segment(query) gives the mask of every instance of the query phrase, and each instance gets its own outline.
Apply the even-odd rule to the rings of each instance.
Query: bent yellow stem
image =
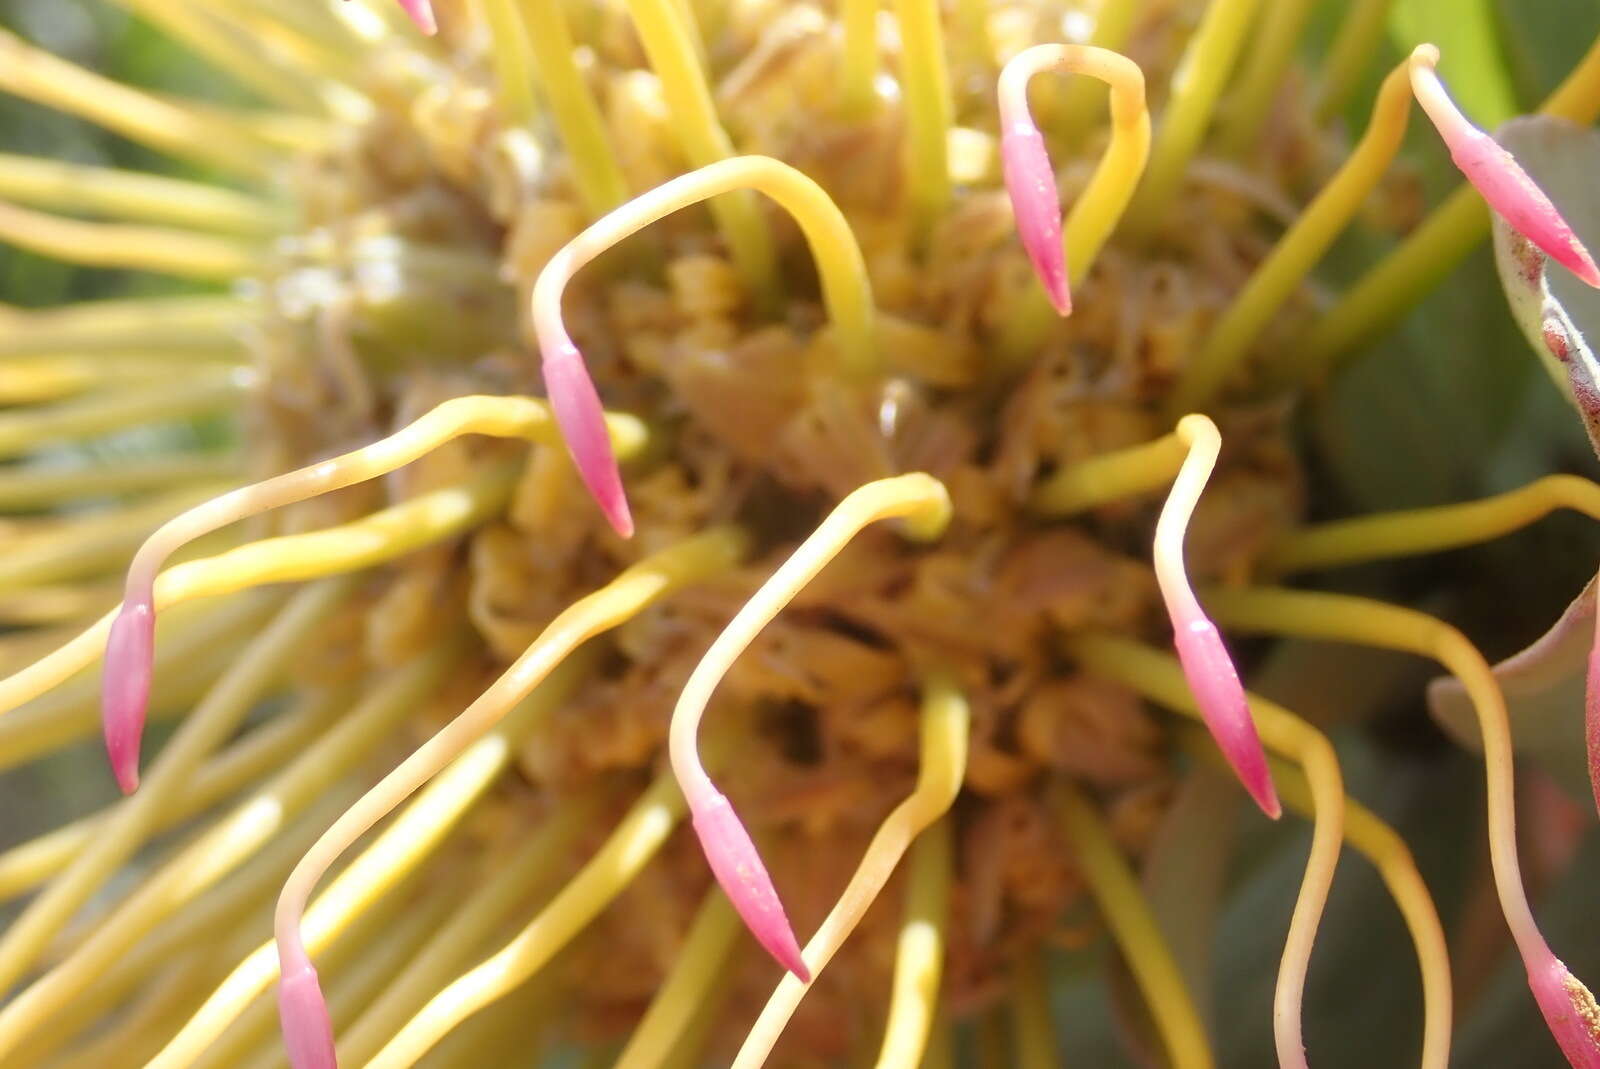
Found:
[[[591,217],[598,217],[625,201],[629,195],[626,182],[607,134],[601,111],[575,59],[575,46],[559,0],[521,0],[521,11],[534,61],[534,71],[573,170],[578,190]]]
[[[1486,660],[1460,631],[1440,620],[1414,610],[1377,601],[1344,595],[1261,588],[1219,591],[1213,610],[1234,626],[1271,633],[1352,643],[1402,651],[1433,659],[1454,675],[1465,689],[1476,714],[1483,743],[1490,861],[1503,915],[1531,975],[1551,956],[1527,900],[1517,853],[1513,759],[1510,726],[1503,695]]]
[[[1204,1024],[1181,972],[1142,893],[1137,878],[1099,814],[1079,790],[1063,781],[1056,786],[1053,801],[1062,827],[1080,863],[1082,875],[1138,985],[1174,1069],[1200,1069],[1214,1064]]]
[[[532,297],[535,319],[544,322],[560,322],[560,297],[570,278],[598,255],[647,226],[686,207],[737,190],[757,190],[769,196],[794,217],[812,250],[822,285],[823,298],[837,334],[844,362],[849,372],[864,376],[874,373],[881,363],[875,347],[875,306],[863,256],[847,220],[821,187],[795,168],[766,156],[746,156],[721,160],[670,181],[631,200],[593,224],[554,255],[537,280]]]
[[[594,857],[562,889],[555,898],[500,950],[438,992],[366,1065],[367,1069],[402,1069],[416,1063],[452,1029],[473,1014],[508,994],[539,971],[618,895],[654,855],[683,816],[686,807],[671,774],[660,774],[625,816]]]
[[[1446,1069],[1449,1059],[1453,1012],[1451,971],[1445,934],[1435,906],[1411,853],[1400,835],[1377,815],[1353,799],[1346,800],[1345,842],[1374,864],[1399,909],[1415,947],[1421,976],[1424,1007],[1423,1039],[1420,1063],[1423,1069]],[[1306,773],[1294,763],[1271,757],[1274,777],[1286,805],[1314,819],[1315,805]],[[1222,768],[1226,767],[1212,741],[1197,729],[1185,727],[1180,734],[1186,748]]]
[[[949,816],[933,822],[912,844],[904,917],[897,938],[894,976],[883,1040],[875,1069],[887,1069],[928,1064],[923,1059],[934,1043],[955,869],[953,833]]]
[[[1262,559],[1261,568],[1268,574],[1279,574],[1430,553],[1486,541],[1520,529],[1563,507],[1600,521],[1600,485],[1584,478],[1564,474],[1543,477],[1514,490],[1473,502],[1416,509],[1308,526],[1282,537]]]
[[[167,154],[254,178],[266,178],[276,167],[276,155],[264,142],[203,109],[149,94],[101,76],[29,44],[10,32],[0,30],[0,90],[82,118]]]
[[[717,117],[713,97],[692,36],[671,0],[626,0],[650,64],[661,83],[671,122],[680,146],[691,165],[699,169],[734,155],[733,144]],[[770,232],[748,193],[714,201],[710,206],[735,261],[759,305],[773,304],[778,293],[777,262]]]
[[[1338,362],[1396,323],[1490,233],[1489,212],[1472,186],[1463,183],[1376,266],[1368,271],[1310,326],[1303,339],[1292,346],[1300,378],[1310,381],[1326,380]],[[1598,38],[1576,67],[1543,104],[1539,113],[1588,125],[1600,116],[1600,42]]]
[[[143,790],[119,804],[108,819],[102,836],[35,899],[0,939],[0,987],[9,988],[33,966],[65,923],[143,843],[178,793],[186,789],[199,763],[233,733],[316,631],[349,594],[354,585],[346,580],[327,580],[298,594],[252,643],[163,748],[151,770]]]
[[[739,917],[720,888],[713,885],[706,895],[664,981],[615,1063],[615,1069],[659,1069],[668,1065],[680,1040],[691,1030],[702,1001],[726,972],[741,929]]]
[[[1411,93],[1407,63],[1401,63],[1383,80],[1368,126],[1356,148],[1255,271],[1204,340],[1198,353],[1184,365],[1168,404],[1170,414],[1207,408],[1273,317],[1350,222],[1397,154],[1407,126]]]
[[[318,531],[261,540],[210,558],[182,563],[164,571],[155,583],[155,602],[158,612],[188,600],[213,597],[261,585],[319,578],[385,563],[418,548],[459,534],[499,511],[509,498],[517,477],[514,470],[497,466],[468,484],[439,490],[352,522]],[[90,664],[102,653],[115,611],[110,612],[61,647],[0,681],[0,715],[53,688]]]
[[[814,977],[821,973],[874,902],[912,841],[946,812],[955,800],[965,774],[970,716],[968,702],[951,677],[939,671],[926,680],[921,711],[921,761],[916,788],[881,824],[842,894],[805,948],[804,958]],[[784,975],[748,1034],[734,1062],[735,1069],[755,1069],[764,1063],[809,986],[790,973]]]
[[[1306,772],[1315,806],[1314,827],[1309,857],[1287,935],[1274,994],[1274,1031],[1278,1058],[1282,1067],[1303,1067],[1306,1063],[1301,1021],[1304,988],[1317,928],[1327,901],[1343,837],[1345,797],[1337,756],[1330,742],[1321,733],[1284,708],[1252,694],[1248,706],[1266,746],[1298,762]],[[1065,649],[1089,671],[1115,679],[1149,699],[1185,715],[1198,718],[1198,708],[1187,687],[1182,670],[1175,660],[1135,641],[1107,635],[1072,635],[1064,638]]]
[[[1045,479],[1029,497],[1029,510],[1051,517],[1071,516],[1105,504],[1155,491],[1166,486],[1175,478],[1188,454],[1189,446],[1175,431],[1152,441],[1090,457],[1064,466]]]
[[[1182,182],[1189,163],[1207,131],[1217,101],[1255,17],[1259,0],[1209,0],[1201,22],[1172,77],[1170,96],[1152,147],[1149,167],[1133,202],[1130,221],[1136,234],[1149,237],[1161,224]]]
[[[1094,12],[1094,28],[1086,44],[1090,46],[1116,52],[1122,51],[1130,38],[1143,6],[1138,0],[1101,0]],[[1084,81],[1074,81],[1067,85],[1062,101],[1060,118],[1055,127],[1057,134],[1070,146],[1076,146],[1091,126],[1101,118],[1103,111],[1096,87]]]

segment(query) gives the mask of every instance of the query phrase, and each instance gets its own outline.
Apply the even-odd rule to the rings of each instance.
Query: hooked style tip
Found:
[[[775,960],[804,983],[810,983],[810,973],[777,892],[749,834],[724,796],[714,792],[710,798],[691,803],[693,825],[713,874],[751,933]]]
[[[603,409],[593,382],[576,347],[568,343],[546,352],[542,365],[548,399],[570,455],[584,484],[613,528],[622,538],[631,538],[634,527],[616,459],[605,424]]]
[[[127,599],[112,624],[107,642],[102,684],[102,725],[105,746],[111,769],[124,795],[137,791],[142,733],[146,718],[152,676],[155,614],[150,597]]]
[[[1210,619],[1202,615],[1197,618],[1182,622],[1175,629],[1174,641],[1183,671],[1210,733],[1246,790],[1265,814],[1275,821],[1283,811],[1267,765],[1264,749],[1249,711],[1248,704],[1234,665],[1217,629]]]
[[[418,28],[425,35],[431,36],[437,34],[437,21],[429,0],[400,0],[401,5]]]
[[[1453,162],[1488,205],[1518,232],[1591,287],[1600,288],[1600,269],[1554,204],[1509,152],[1485,132],[1474,126],[1456,106],[1437,77],[1438,48],[1425,44],[1414,49],[1410,62],[1413,89],[1419,102],[1450,151]]]
[[[1546,961],[1531,965],[1528,970],[1529,985],[1550,1032],[1573,1069],[1600,1069],[1600,1011],[1591,992],[1552,954],[1545,950]]]
[[[1016,122],[1003,133],[1001,148],[1004,176],[1020,240],[1054,308],[1063,318],[1072,312],[1068,269],[1062,241],[1062,218],[1058,188],[1041,133],[1030,123]]]
[[[279,984],[278,1001],[282,1036],[291,1069],[338,1069],[331,1018],[314,966],[308,960],[287,967]]]

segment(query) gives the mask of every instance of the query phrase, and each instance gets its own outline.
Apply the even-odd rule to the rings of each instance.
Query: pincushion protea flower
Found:
[[[1413,94],[1503,225],[1589,283],[1595,267],[1555,201],[1458,111],[1421,47],[1382,82],[1371,121],[1319,192],[1283,213],[1292,161],[1316,157],[1340,135],[1310,120],[1339,109],[1381,25],[1382,3],[1356,4],[1345,18],[1315,100],[1286,75],[1308,5],[1251,1],[893,5],[896,35],[880,34],[878,7],[519,1],[119,0],[252,89],[276,110],[232,111],[100,79],[11,35],[0,37],[0,86],[235,178],[251,192],[19,157],[0,158],[0,238],[68,261],[231,283],[230,293],[0,313],[0,497],[18,516],[5,601],[0,750],[13,767],[92,732],[96,704],[116,782],[129,796],[0,855],[0,888],[35,894],[0,938],[0,1056],[7,1065],[504,1065],[546,1051],[542,1036],[621,1043],[624,1065],[950,1059],[953,1031],[992,1006],[1009,1008],[1019,1060],[1042,1065],[1053,1054],[1042,964],[1066,917],[1092,900],[1146,1001],[1160,1047],[1174,1065],[1212,1064],[1211,1046],[1188,976],[1133,874],[1176,787],[1211,762],[1230,768],[1268,817],[1289,807],[1313,819],[1308,863],[1278,973],[1273,1026],[1283,1066],[1305,1065],[1301,1004],[1313,943],[1342,842],[1371,858],[1397,898],[1420,959],[1425,1008],[1422,1063],[1446,1064],[1450,1042],[1450,970],[1440,920],[1399,837],[1347,796],[1328,739],[1290,710],[1245,693],[1222,630],[1402,649],[1440,662],[1459,682],[1479,719],[1495,890],[1550,1032],[1572,1065],[1600,1065],[1600,1016],[1587,990],[1549,949],[1526,902],[1515,829],[1506,702],[1494,674],[1458,630],[1380,601],[1273,586],[1279,576],[1498,536],[1555,506],[1600,514],[1593,485],[1574,480],[1478,504],[1303,524],[1299,467],[1284,413],[1360,341],[1380,334],[1452,260],[1489,233],[1489,213],[1464,187],[1340,299],[1318,308],[1307,275],[1371,195],[1399,146]],[[95,438],[237,411],[245,425],[242,454],[186,452],[94,461]],[[1600,113],[1600,47],[1568,76],[1544,112],[1590,123]],[[187,714],[140,775],[145,717]],[[163,830],[196,822],[191,838],[149,861],[142,852]],[[1049,68],[1074,79],[1029,104],[1029,81]],[[1084,75],[1109,86],[1108,124]],[[137,543],[125,584],[106,580]]]

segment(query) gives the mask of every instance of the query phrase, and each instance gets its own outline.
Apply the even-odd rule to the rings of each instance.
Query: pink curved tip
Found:
[[[400,4],[422,33],[430,36],[437,33],[437,21],[429,0],[399,0]]]
[[[130,794],[137,790],[142,733],[146,718],[152,679],[155,613],[151,597],[146,594],[127,599],[112,624],[107,643],[102,683],[102,723],[104,742],[111,769],[123,793]]]
[[[566,445],[583,482],[613,528],[624,538],[632,537],[634,527],[618,467],[604,420],[602,404],[577,347],[568,342],[546,349],[542,365],[548,399]]]
[[[1600,289],[1600,269],[1550,199],[1508,152],[1486,133],[1465,123],[1439,127],[1454,162],[1491,208],[1503,217],[1510,226],[1589,285]]]
[[[694,828],[715,877],[749,930],[764,949],[785,968],[803,982],[809,983],[811,978],[789,921],[769,875],[747,831],[724,796],[714,791],[710,798],[691,804]]]
[[[314,966],[302,957],[299,962],[292,962],[285,970],[278,989],[279,1015],[284,1046],[292,1069],[336,1069],[337,1063],[331,1018]]]
[[[1174,641],[1183,671],[1210,733],[1246,790],[1269,818],[1278,820],[1282,811],[1267,764],[1264,749],[1250,714],[1245,695],[1234,665],[1217,629],[1208,617],[1201,615],[1182,622],[1175,628]]]
[[[1058,187],[1041,134],[1037,128],[1028,123],[1017,122],[1008,127],[1002,137],[1001,152],[1005,181],[1020,239],[1038,277],[1055,309],[1064,317],[1071,314],[1071,300],[1068,272],[1062,240],[1062,219]]]
[[[1560,961],[1546,951],[1547,961],[1528,970],[1529,985],[1549,1030],[1570,1064],[1576,1069],[1600,1069],[1600,1014],[1591,995]]]

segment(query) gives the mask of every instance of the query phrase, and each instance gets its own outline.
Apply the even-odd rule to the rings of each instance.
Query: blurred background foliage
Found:
[[[1576,421],[1507,316],[1487,243],[1308,410],[1304,431],[1317,516],[1460,500],[1561,470],[1594,476],[1597,464]],[[1429,668],[1394,657],[1313,651],[1287,644],[1259,653],[1258,686],[1325,723],[1338,741],[1350,792],[1392,822],[1412,847],[1452,936],[1459,997],[1456,1065],[1562,1065],[1534,1010],[1491,901],[1482,831],[1481,770],[1475,758],[1457,752],[1431,727],[1419,696]],[[1371,61],[1369,84],[1354,97],[1344,123],[1359,134],[1379,78],[1415,44],[1428,39],[1443,49],[1442,75],[1469,115],[1488,127],[1535,107],[1600,33],[1600,0],[1394,0],[1388,50]],[[1412,947],[1373,870],[1346,852],[1318,946],[1308,994],[1307,1043],[1319,1065],[1412,1064],[1420,1039],[1421,1008]],[[1588,521],[1562,515],[1489,547],[1334,576],[1335,586],[1385,594],[1453,618],[1496,659],[1540,634],[1593,572],[1599,543]],[[1232,806],[1217,814],[1212,849],[1235,842],[1229,889],[1217,920],[1212,1003],[1220,1065],[1270,1066],[1272,980],[1310,836],[1305,825],[1290,818],[1273,827]],[[100,0],[0,0],[0,25],[94,70],[133,84],[248,106],[250,97],[137,19]],[[1587,917],[1600,875],[1600,840],[1590,811],[1574,827],[1571,801],[1523,810],[1537,904],[1551,942],[1581,977],[1600,979],[1600,944]],[[214,178],[45,109],[0,95],[0,151]],[[1061,957],[1056,994],[1065,1065],[1128,1065],[1112,995],[1100,981],[1104,944]],[[38,308],[68,301],[194,289],[193,285],[119,272],[81,271],[0,246],[0,301]],[[1430,206],[1460,180],[1430,127],[1413,120],[1402,181],[1415,181]],[[1332,292],[1392,247],[1396,238],[1368,227],[1343,240],[1320,275]],[[1345,5],[1342,0],[1322,0],[1303,46],[1310,71]]]

